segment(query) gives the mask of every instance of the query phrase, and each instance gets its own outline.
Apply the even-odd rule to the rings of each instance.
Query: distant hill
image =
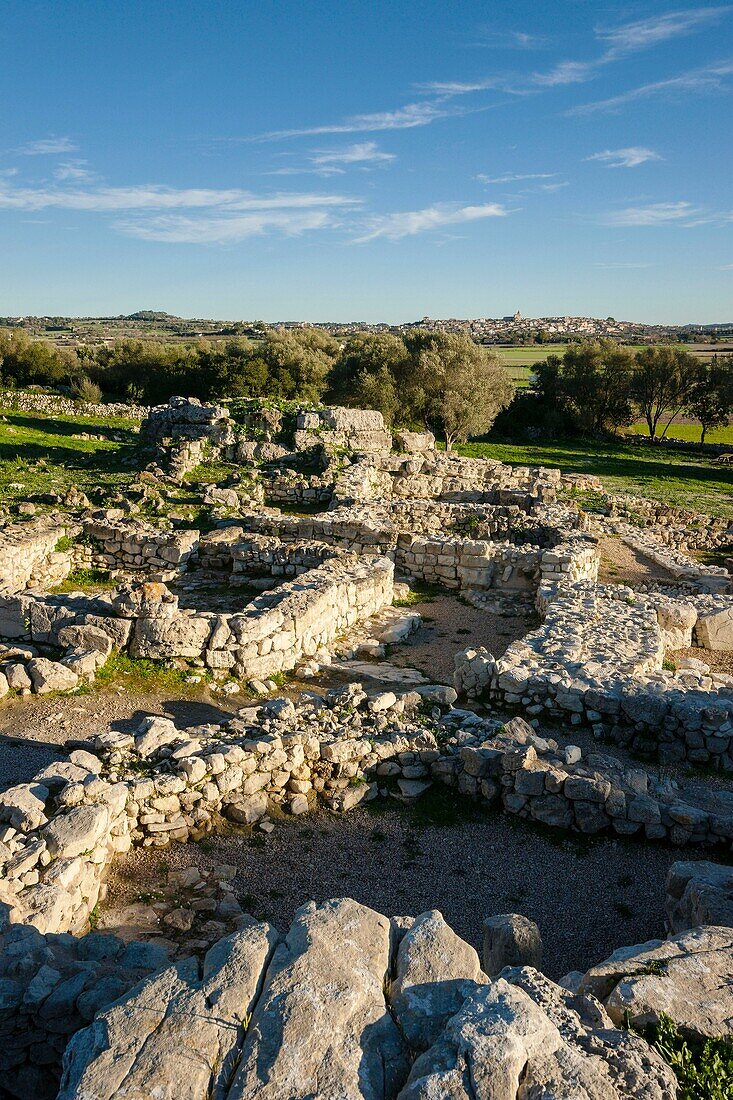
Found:
[[[141,310],[124,317],[125,320],[133,321],[156,322],[169,322],[173,321],[178,322],[183,319],[163,311],[159,311]]]

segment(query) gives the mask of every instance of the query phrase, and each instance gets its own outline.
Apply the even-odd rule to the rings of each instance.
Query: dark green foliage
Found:
[[[663,1013],[653,1035],[649,1036],[655,1047],[673,1070],[679,1083],[678,1100],[730,1100],[733,1096],[733,1040],[726,1038],[709,1039],[702,1043],[696,1043],[683,1037],[674,1021]]]

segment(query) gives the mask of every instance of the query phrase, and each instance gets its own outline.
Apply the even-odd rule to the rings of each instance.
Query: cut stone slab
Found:
[[[318,906],[312,901],[298,910],[285,942],[276,949],[266,977],[265,985],[247,1033],[241,1059],[226,1100],[305,1100],[312,1097],[384,1100],[394,1096],[409,1070],[403,1039],[385,1004],[384,985],[390,962],[391,921],[351,899],[333,899]]]

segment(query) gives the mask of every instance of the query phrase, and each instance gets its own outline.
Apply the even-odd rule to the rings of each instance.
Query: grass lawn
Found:
[[[696,422],[679,421],[672,424],[667,432],[668,438],[683,440],[687,442],[700,443],[700,425]],[[709,430],[706,436],[706,443],[719,444],[733,444],[733,423],[718,429]],[[639,421],[629,427],[628,431],[634,434],[648,436],[648,429],[645,421]]]
[[[470,443],[455,447],[458,453],[474,457],[488,457],[516,465],[560,467],[565,472],[590,473],[600,477],[607,491],[624,492],[711,514],[733,517],[733,470],[712,464],[711,458],[625,444],[581,442],[576,440],[538,445],[520,445],[497,443]]]
[[[0,493],[5,501],[22,501],[35,494],[62,493],[74,485],[84,492],[97,486],[110,490],[122,488],[130,478],[133,468],[125,463],[135,455],[139,428],[139,422],[117,418],[53,416],[0,408]],[[94,437],[89,439],[73,438],[81,434],[88,434]]]

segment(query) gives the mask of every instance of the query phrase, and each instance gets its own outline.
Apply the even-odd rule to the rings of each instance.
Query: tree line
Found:
[[[341,341],[318,329],[268,330],[259,341],[240,338],[172,343],[126,338],[98,348],[60,349],[43,340],[32,340],[21,330],[0,330],[0,387],[23,388],[32,385],[65,387],[83,400],[120,399],[155,405],[176,394],[208,400],[243,397],[314,403],[325,402],[381,410],[389,426],[434,430],[448,445],[485,434],[495,422],[495,432],[516,438],[528,434],[547,438],[612,433],[642,417],[652,440],[664,438],[675,419],[683,413],[701,423],[701,441],[710,430],[728,422],[733,406],[733,356],[718,356],[704,362],[682,349],[658,344],[635,352],[608,339],[570,344],[562,357],[552,355],[535,366],[533,380],[528,390],[515,390],[507,372],[494,353],[464,335],[415,331],[404,335],[359,333]]]
[[[645,422],[649,437],[653,442],[665,439],[672,424],[682,415],[699,422],[701,444],[710,430],[727,425],[733,411],[733,356],[716,356],[703,360],[681,348],[664,345],[651,345],[635,352],[609,339],[570,344],[562,357],[552,355],[534,368],[534,380],[528,390],[518,394],[511,406],[499,419],[496,429],[509,433],[528,430],[549,437],[611,434],[641,419]]]

